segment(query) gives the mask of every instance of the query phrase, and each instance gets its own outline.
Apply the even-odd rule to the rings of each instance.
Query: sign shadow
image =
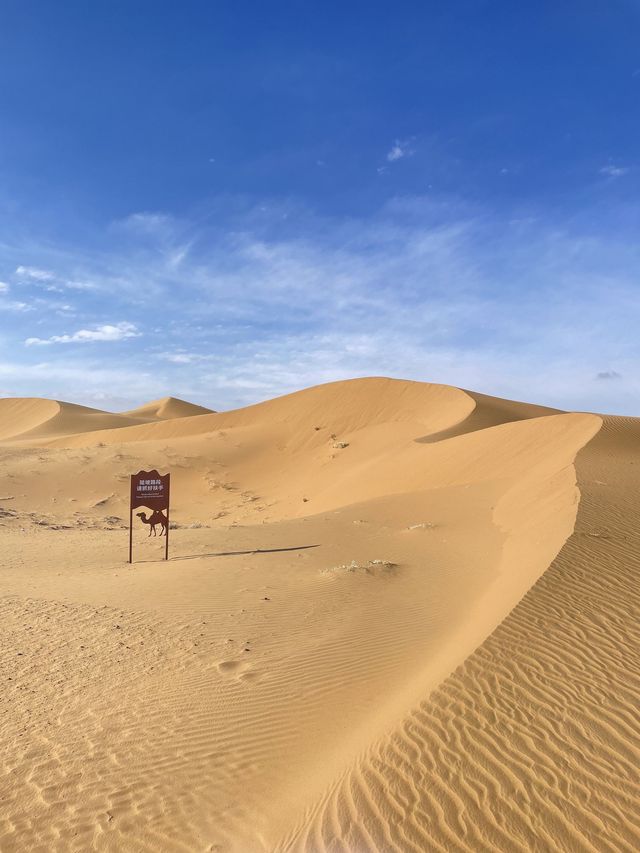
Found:
[[[176,556],[171,557],[169,561],[175,561],[193,559],[205,557],[221,557],[243,555],[268,554],[271,553],[288,552],[306,550],[320,547],[320,543],[307,545],[276,548],[229,551],[223,552],[215,552]]]

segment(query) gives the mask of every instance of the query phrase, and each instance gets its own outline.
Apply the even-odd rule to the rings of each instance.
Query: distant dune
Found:
[[[0,602],[2,717],[0,849],[310,851],[631,851],[640,848],[640,661],[638,628],[640,547],[634,508],[640,480],[640,420],[565,412],[434,384],[371,377],[318,386],[231,412],[215,412],[169,397],[118,415],[45,399],[0,399],[0,544],[4,556]],[[128,476],[140,468],[172,472],[171,561],[162,562],[163,544],[136,520],[133,567],[126,564]]]
[[[196,415],[207,414],[212,413],[210,409],[197,405],[172,397],[167,397],[152,401],[133,410],[121,413],[121,415],[137,419],[160,420],[189,417]]]
[[[165,419],[183,418],[212,412],[211,410],[171,397],[153,401],[129,412],[113,413],[65,402],[34,398],[0,398],[0,440],[20,440],[57,437],[133,426]]]

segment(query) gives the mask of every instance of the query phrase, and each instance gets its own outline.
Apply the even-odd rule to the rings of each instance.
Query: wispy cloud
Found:
[[[96,283],[89,281],[81,281],[67,280],[63,282],[64,287],[70,290],[87,291],[96,290],[97,288]]]
[[[617,166],[612,164],[608,164],[599,169],[599,173],[607,177],[616,178],[623,176],[629,172],[629,168],[625,167]]]
[[[15,300],[10,300],[0,299],[0,311],[9,311],[22,313],[34,310],[28,303]]]
[[[32,310],[33,306],[26,302],[8,298],[11,289],[8,283],[0,281],[0,311],[7,312],[14,312],[23,313]]]
[[[614,380],[622,378],[621,374],[614,370],[610,370],[606,371],[601,371],[596,374],[596,380],[607,381]]]
[[[81,329],[71,334],[53,335],[48,338],[30,337],[25,340],[25,346],[59,344],[102,342],[114,342],[138,336],[140,334],[134,324],[124,321],[114,325],[110,324],[99,325],[92,329]]]
[[[210,356],[189,352],[177,351],[179,352],[163,352],[157,354],[157,358],[175,364],[186,365],[204,361],[212,358]]]
[[[18,276],[22,278],[32,279],[39,282],[47,282],[55,279],[54,273],[50,271],[31,266],[19,265],[15,271]]]
[[[116,377],[129,374],[131,359],[153,365],[154,387],[220,409],[249,403],[317,383],[348,377],[381,374],[446,383],[567,408],[639,411],[640,387],[633,365],[640,354],[636,331],[640,299],[634,272],[640,265],[640,251],[632,229],[604,228],[594,237],[591,220],[557,223],[532,211],[511,211],[503,218],[460,199],[396,198],[368,217],[325,219],[307,211],[266,202],[237,210],[220,226],[162,218],[162,229],[136,237],[110,231],[108,251],[56,250],[55,254],[31,252],[34,267],[55,271],[55,281],[89,281],[96,287],[60,297],[41,288],[34,294],[34,309],[3,329],[5,354],[32,368],[34,355],[47,347],[49,372],[25,373],[23,392],[79,398],[91,402],[100,391],[96,383],[78,386],[67,379],[75,369],[111,369],[115,378],[114,395],[139,403]],[[605,363],[614,364],[621,375],[617,382],[593,381]],[[110,342],[97,356],[97,348],[84,348],[81,361],[71,344]],[[176,267],[169,249],[188,242],[190,249]],[[75,332],[58,325],[73,311]],[[116,310],[127,322],[111,322]]]
[[[42,290],[52,293],[62,293],[66,290],[77,291],[84,291],[95,290],[97,287],[96,283],[86,279],[79,279],[70,278],[53,270],[31,266],[19,265],[14,272],[19,283],[24,287],[31,285]]]
[[[396,138],[386,156],[387,161],[392,162],[411,156],[415,153],[412,147],[413,138],[402,140]]]

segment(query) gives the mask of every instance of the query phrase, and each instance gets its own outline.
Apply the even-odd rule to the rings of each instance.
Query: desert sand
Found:
[[[640,539],[636,512],[640,480],[640,419],[563,412],[433,384],[374,378],[331,383],[231,412],[214,412],[169,397],[118,415],[44,399],[0,399],[0,680],[0,847],[1,851],[630,851],[640,850]],[[164,541],[135,526],[134,565],[127,564],[129,474],[151,467],[172,475],[170,561],[163,561]]]

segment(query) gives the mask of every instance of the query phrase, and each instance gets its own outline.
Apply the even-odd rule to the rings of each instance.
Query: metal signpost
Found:
[[[129,547],[129,563],[132,563],[132,544],[133,510],[139,507],[145,507],[152,511],[148,519],[145,512],[137,513],[143,523],[149,525],[149,536],[157,534],[157,526],[161,528],[159,536],[165,535],[165,560],[168,560],[169,518],[170,474],[160,475],[157,470],[141,471],[131,476],[130,508]],[[162,510],[166,510],[166,515],[163,514]]]

